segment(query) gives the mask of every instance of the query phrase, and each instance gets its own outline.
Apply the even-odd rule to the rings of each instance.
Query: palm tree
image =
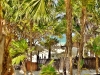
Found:
[[[98,34],[99,35],[100,32],[98,31],[99,30],[99,24],[100,24],[100,21],[99,20],[100,20],[100,16],[99,15],[100,15],[99,8],[100,8],[100,5],[99,5],[99,0],[96,0],[96,1],[90,1],[92,6],[91,7],[90,9],[89,12],[91,12],[91,15],[92,15],[92,20],[91,21],[93,21],[92,24],[93,25],[91,29],[91,34],[93,34],[93,36],[92,37],[94,37],[95,39],[97,39]],[[96,53],[96,71],[98,73],[98,54]],[[88,6],[89,7],[89,6]],[[89,8],[88,9],[89,9]],[[93,12],[92,12],[93,11]],[[93,15],[92,14],[93,14]],[[98,40],[99,41],[99,40]]]
[[[35,22],[39,23],[38,22],[43,22],[48,21],[48,13],[49,13],[51,12],[47,9],[50,8],[51,4],[51,0],[50,1],[48,0],[33,0],[35,1],[32,0],[28,2],[30,3],[29,4],[25,6],[24,11],[22,11],[26,13],[25,18],[29,19],[30,21],[30,50],[32,47],[32,40],[36,40],[34,39],[32,39],[32,30],[34,23]],[[32,60],[32,54],[31,52],[30,56],[31,62]],[[27,3],[26,2],[26,4],[27,4]],[[27,9],[28,9],[28,10],[27,11]],[[41,11],[41,9],[42,9],[42,10]],[[42,21],[42,20],[43,20],[44,21]],[[31,72],[32,72],[32,71],[31,70]]]
[[[81,70],[80,63],[82,61],[82,56],[83,56],[83,47],[84,47],[84,30],[85,30],[85,21],[86,21],[86,3],[84,3],[84,1],[82,0],[82,10],[81,10],[81,19],[80,19],[80,24],[82,25],[80,27],[81,28],[80,34],[81,34],[80,37],[82,38],[80,39],[80,46],[79,46],[78,75],[80,75],[80,72],[81,72],[80,70]],[[86,2],[87,2],[87,1]]]
[[[99,44],[100,40],[100,35],[96,36],[94,39],[92,38],[87,42],[86,47],[92,51],[96,54],[96,72],[98,75],[98,69],[99,65],[98,64],[99,60],[98,59],[98,55],[100,55],[100,47],[99,46],[100,42]]]
[[[17,40],[16,42],[14,39],[11,43],[10,47],[9,48],[9,52],[12,59],[12,64],[15,65],[17,64],[18,65],[21,61],[23,66],[24,65],[25,65],[25,61],[23,60],[27,59],[27,52],[29,51],[28,48],[28,42],[27,44],[26,40],[22,39],[21,40]],[[25,66],[22,67],[24,67],[24,75],[26,75],[26,70]]]
[[[1,49],[0,56],[0,60],[1,58],[0,65],[0,75],[1,75],[2,69],[3,58],[4,50],[4,46],[5,38],[2,33],[2,18],[1,9],[2,11],[1,0],[0,3],[0,51]]]
[[[51,49],[52,51],[51,47],[59,42],[56,38],[52,38],[48,37],[46,40],[41,42],[41,45],[45,46],[49,51],[48,52],[48,58],[50,61],[51,57]]]
[[[94,13],[92,12],[94,10],[95,11],[94,7],[95,8],[95,1],[92,1],[92,0],[85,0],[85,1],[81,0],[81,3],[82,3],[82,8],[81,8],[82,10],[81,9],[80,28],[81,28],[80,34],[81,36],[80,37],[81,39],[80,38],[79,61],[78,61],[78,74],[79,74],[79,72],[80,71],[79,68],[81,69],[79,66],[82,59],[82,56],[81,55],[83,55],[83,47],[84,47],[84,42],[85,42],[85,40],[89,40],[84,38],[85,36],[84,36],[85,34],[88,35],[88,34],[86,34],[86,33],[89,33],[93,24],[91,26],[88,23],[91,23],[91,19],[89,17],[90,17],[89,15],[91,15],[91,12],[92,14]],[[91,16],[92,18],[93,19],[93,16]],[[94,20],[92,20],[92,21],[94,21]],[[96,21],[95,24],[97,21]],[[93,5],[91,6],[91,5]],[[95,14],[96,15],[96,13]],[[86,15],[88,15],[86,16]],[[92,11],[91,10],[92,10]],[[88,11],[88,12],[87,12]],[[89,14],[88,13],[89,13]],[[93,23],[93,22],[92,22]],[[90,26],[90,27],[89,26]],[[89,28],[88,27],[89,27]],[[90,29],[89,28],[90,28]],[[89,30],[88,30],[89,29]],[[86,32],[85,31],[86,31]],[[84,32],[85,32],[85,33]],[[84,40],[85,39],[85,40]]]
[[[93,48],[96,55],[96,72],[98,75],[98,70],[99,66],[98,61],[99,63],[98,55],[100,55],[100,49],[99,44],[100,40],[100,36],[98,36],[94,39],[93,44]]]
[[[10,72],[14,69],[12,69],[12,65],[11,65],[11,59],[9,55],[9,51],[8,51],[8,48],[11,40],[11,37],[10,34],[8,34],[8,32],[4,34],[6,34],[6,38],[5,39],[7,40],[5,41],[5,48],[4,48],[4,53],[5,53],[3,57],[2,75],[4,75],[4,74],[8,74],[9,68],[12,70]],[[2,9],[2,16],[5,22],[4,22],[6,26],[8,24],[10,26],[10,22],[12,18],[11,17],[13,17],[13,15],[12,15],[13,13],[12,12],[16,10],[12,8],[11,10],[11,4],[9,4],[9,0],[7,4],[7,1],[3,0],[1,4],[2,4],[3,7]],[[6,28],[10,30],[9,28],[5,27]],[[13,19],[15,19],[14,17]],[[5,31],[6,32],[7,30]],[[4,29],[4,27],[3,28]],[[9,14],[8,14],[9,13]],[[8,14],[8,15],[7,14]],[[10,17],[10,18],[9,18]],[[14,20],[13,21],[14,21]],[[14,31],[14,30],[13,30]],[[9,66],[10,65],[10,66]]]
[[[67,23],[66,27],[67,27],[66,33],[66,37],[67,41],[66,42],[66,49],[68,49],[68,54],[70,61],[70,75],[73,75],[72,70],[72,9],[71,0],[65,0],[66,6],[66,19]]]

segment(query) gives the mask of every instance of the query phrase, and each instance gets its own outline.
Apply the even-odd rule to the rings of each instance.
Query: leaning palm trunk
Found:
[[[86,7],[84,6],[82,6],[82,15],[80,20],[81,26],[81,31],[80,32],[81,36],[80,34],[81,39],[80,40],[79,53],[78,66],[78,75],[82,75],[80,74],[81,72],[81,68],[82,68],[80,64],[82,60],[83,53],[84,41],[84,32],[85,26],[86,14]]]
[[[66,46],[67,48],[65,49],[68,49],[68,54],[70,61],[70,75],[73,75],[72,70],[72,23],[71,25],[72,21],[72,6],[71,8],[72,4],[71,6],[71,0],[65,0],[66,6],[66,16],[67,24],[67,28],[66,33],[67,31],[66,36],[67,41]]]

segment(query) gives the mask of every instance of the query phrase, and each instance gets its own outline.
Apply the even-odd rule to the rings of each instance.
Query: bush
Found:
[[[57,75],[55,68],[52,66],[53,61],[52,60],[49,64],[45,65],[43,65],[41,71],[40,75]]]

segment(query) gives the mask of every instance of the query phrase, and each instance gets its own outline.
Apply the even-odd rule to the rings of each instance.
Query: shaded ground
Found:
[[[16,70],[15,73],[15,75],[24,75],[23,73],[22,71],[22,74],[20,70]],[[33,75],[39,75],[39,71],[35,71],[34,70]],[[27,73],[27,75],[30,75],[30,73]]]
[[[93,75],[97,72],[95,70],[82,70],[81,75]],[[77,75],[77,70],[73,70],[73,75]]]
[[[81,75],[93,75],[97,72],[95,70],[82,70]],[[19,70],[16,70],[15,73],[15,75],[23,75],[25,74],[21,74]],[[75,68],[73,71],[73,75],[77,75],[77,70]],[[33,75],[39,75],[39,71],[35,71],[34,70]],[[27,73],[27,75],[30,75],[30,73]],[[69,75],[71,74],[68,74],[68,70],[67,73],[67,75]],[[62,72],[61,69],[60,72]],[[100,73],[100,70],[99,71]]]

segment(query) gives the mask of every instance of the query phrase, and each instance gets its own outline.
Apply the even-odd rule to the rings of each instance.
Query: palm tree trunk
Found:
[[[30,40],[29,38],[30,42],[30,51],[32,48],[32,32],[33,22],[31,20],[30,25]],[[32,51],[30,54],[30,59],[31,63],[30,67],[31,75],[32,75]]]
[[[82,15],[80,20],[81,26],[81,31],[80,32],[81,36],[79,37],[81,37],[79,49],[79,54],[78,67],[78,75],[80,75],[81,71],[81,69],[80,65],[81,67],[80,63],[82,59],[83,53],[84,40],[84,32],[85,26],[86,14],[86,7],[84,6],[82,6]]]
[[[1,0],[0,1],[0,34],[2,34],[2,13],[1,15],[2,9],[1,4]]]
[[[66,48],[63,61],[63,74],[66,75],[66,61],[68,53],[68,48],[66,44]],[[67,62],[68,62],[68,61],[67,60]]]
[[[98,62],[99,62],[98,56],[96,54],[96,72],[98,75],[98,70],[99,66]]]
[[[10,73],[11,75],[11,72],[8,73],[9,69],[10,68],[12,68],[8,65],[11,65],[11,59],[9,54],[8,47],[11,41],[11,36],[9,37],[10,36],[6,36],[5,46],[4,50],[3,63],[2,67],[3,71],[2,69],[2,75],[9,74]]]
[[[3,64],[3,60],[4,48],[5,38],[6,37],[0,34],[0,75],[1,75],[1,73],[3,69],[2,68]]]
[[[70,61],[70,75],[73,75],[72,70],[72,23],[71,25],[72,21],[72,9],[71,0],[65,0],[66,6],[66,13],[67,27],[66,34],[67,44],[66,45],[68,46],[66,46],[68,50],[68,54]]]
[[[5,37],[4,36],[0,34],[0,75],[1,75],[2,69],[3,71],[2,65],[3,67],[3,59],[4,49]]]
[[[4,50],[4,45],[5,39],[3,35],[2,34],[2,23],[1,10],[2,10],[1,5],[1,0],[0,3],[0,75],[1,75],[2,69],[3,58]]]
[[[2,18],[1,11],[2,13],[1,0],[0,3],[0,75],[6,75],[4,74],[8,75],[8,71],[10,67],[11,71],[12,71],[12,68],[8,65],[11,65],[9,53],[8,48],[9,44],[11,40],[11,35],[10,37],[8,36],[4,37],[6,36],[2,33]],[[10,75],[13,73],[11,72],[10,73],[9,71]]]

